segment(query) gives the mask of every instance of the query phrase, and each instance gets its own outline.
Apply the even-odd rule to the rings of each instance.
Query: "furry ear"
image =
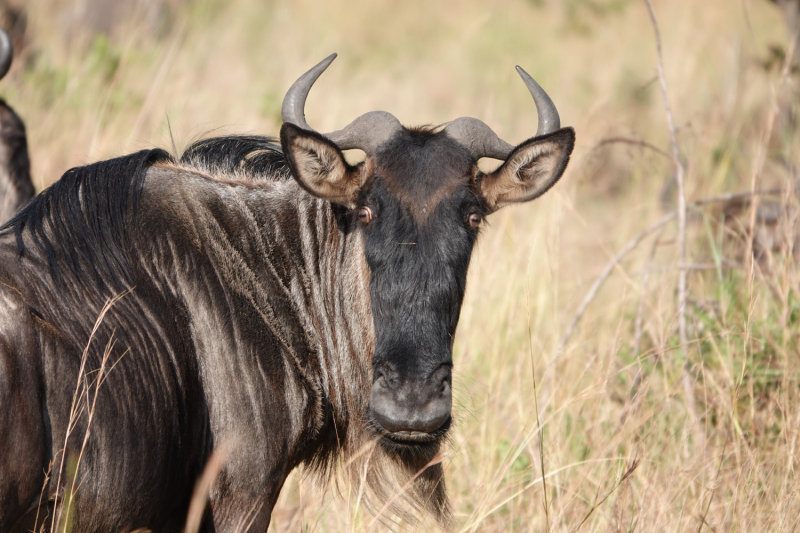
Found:
[[[345,160],[341,150],[333,143],[318,133],[300,128],[290,123],[284,123],[280,132],[281,145],[294,178],[305,190],[317,197],[344,205],[349,208],[355,208],[355,201],[366,177],[363,166],[350,166]]]
[[[559,180],[565,169],[574,146],[576,132],[571,128],[564,128],[555,132],[525,141],[514,149],[503,165],[493,173],[482,178],[480,188],[489,208],[494,211],[507,204],[532,200],[543,194]]]

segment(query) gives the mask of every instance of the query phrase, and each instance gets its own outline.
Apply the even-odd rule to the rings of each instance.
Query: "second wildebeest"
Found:
[[[451,423],[452,347],[472,250],[484,218],[506,204],[531,200],[546,192],[562,175],[575,142],[572,128],[560,129],[556,108],[538,85],[520,69],[539,111],[538,135],[514,147],[504,142],[478,119],[460,118],[441,128],[405,128],[387,112],[369,112],[342,130],[322,135],[307,125],[302,110],[311,85],[333,59],[333,55],[300,78],[285,95],[280,143],[261,137],[229,137],[200,141],[175,160],[160,149],[70,170],[0,230],[0,532],[21,520],[28,526],[36,514],[42,485],[48,511],[70,516],[72,531],[180,530],[194,486],[214,449],[228,450],[211,490],[203,527],[207,531],[266,530],[275,500],[289,472],[301,463],[326,476],[337,458],[346,459],[355,479],[364,477],[371,502],[393,501],[397,514],[425,508],[446,524],[449,511],[438,453]],[[476,162],[486,156],[505,160],[495,173],[482,174]],[[347,163],[341,150],[361,148],[367,158],[356,166]]]
[[[30,175],[30,167],[25,126],[22,120],[4,100],[0,98],[0,224],[6,223],[23,206],[36,194]],[[10,37],[5,30],[0,29],[0,80],[4,77],[10,68],[13,57],[13,45]]]

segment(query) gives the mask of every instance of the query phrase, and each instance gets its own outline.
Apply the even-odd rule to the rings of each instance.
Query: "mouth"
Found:
[[[418,446],[441,441],[449,429],[452,422],[451,417],[435,431],[429,433],[416,431],[397,431],[391,432],[387,430],[378,422],[374,418],[370,417],[368,421],[368,425],[376,434],[380,436],[383,444],[394,446]]]

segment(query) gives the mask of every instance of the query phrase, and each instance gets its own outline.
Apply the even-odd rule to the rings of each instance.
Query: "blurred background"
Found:
[[[336,130],[364,112],[382,108],[408,125],[441,124],[463,115],[479,117],[510,143],[519,143],[536,133],[536,108],[513,68],[519,63],[551,94],[565,125],[576,128],[577,144],[565,176],[545,197],[533,203],[506,208],[491,217],[474,255],[454,352],[455,424],[445,462],[456,531],[795,531],[799,515],[797,465],[800,406],[798,273],[795,265],[798,212],[794,189],[798,165],[797,70],[793,43],[798,25],[798,0],[652,0],[660,31],[665,76],[688,203],[711,198],[687,213],[686,341],[681,347],[678,305],[678,232],[674,218],[648,233],[647,227],[675,210],[678,199],[667,117],[657,71],[656,38],[647,5],[643,0],[292,1],[238,0],[9,0],[0,2],[0,24],[12,34],[17,54],[0,94],[26,122],[34,185],[41,191],[71,167],[157,145],[177,153],[199,137],[235,133],[278,135],[282,94],[300,74],[334,51],[340,56],[312,89],[305,112],[310,124],[321,131]],[[273,516],[271,531],[382,531],[345,481],[324,489],[319,480],[296,473],[288,480]],[[427,531],[434,526],[424,516],[421,523],[393,525],[396,529]],[[613,258],[629,241],[634,243],[619,262]],[[590,292],[599,275],[605,282]]]

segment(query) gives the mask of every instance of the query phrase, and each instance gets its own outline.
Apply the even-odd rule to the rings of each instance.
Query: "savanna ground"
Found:
[[[680,233],[675,218],[641,239],[612,269],[565,343],[561,343],[586,294],[619,250],[678,205],[677,174],[659,78],[653,26],[644,0],[509,0],[328,2],[239,0],[148,1],[24,0],[13,5],[27,12],[26,42],[0,92],[27,122],[35,185],[41,190],[71,167],[155,145],[179,151],[194,139],[216,133],[278,134],[282,94],[298,75],[335,50],[341,56],[312,90],[307,107],[308,121],[321,132],[337,129],[365,111],[385,108],[407,125],[440,124],[462,115],[480,117],[513,144],[536,132],[536,109],[513,68],[520,63],[552,94],[564,124],[576,127],[578,142],[565,178],[542,199],[493,214],[475,252],[455,347],[455,424],[445,461],[456,531],[795,531],[800,520],[797,465],[800,389],[798,272],[793,251],[798,212],[794,189],[798,160],[797,90],[788,29],[775,5],[766,0],[654,0],[662,41],[665,76],[688,203],[729,192],[773,191],[688,209],[686,224],[686,342],[681,344],[678,282]],[[295,473],[287,482],[273,516],[273,531],[368,531],[384,529],[345,482],[324,492],[313,477]],[[408,529],[426,531],[435,526],[425,519]]]

